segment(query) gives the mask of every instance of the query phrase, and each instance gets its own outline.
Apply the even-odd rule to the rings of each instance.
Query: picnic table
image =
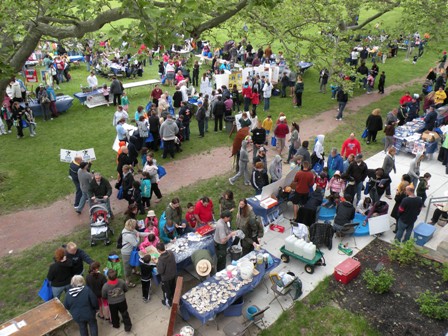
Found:
[[[215,316],[231,306],[237,299],[255,289],[262,281],[266,275],[280,264],[280,259],[275,257],[267,251],[263,249],[259,251],[253,251],[247,255],[240,259],[241,260],[245,259],[249,260],[253,254],[262,253],[268,253],[270,262],[267,268],[262,264],[263,267],[258,267],[259,274],[253,276],[252,281],[242,286],[236,291],[224,302],[220,303],[217,307],[210,311],[206,312],[199,312],[188,300],[188,295],[193,289],[184,294],[181,299],[180,313],[184,320],[189,320],[191,316],[195,317],[203,324],[210,320],[214,320]],[[216,275],[195,287],[201,289],[199,288],[210,286],[216,286],[224,280],[217,280]],[[239,278],[233,278],[232,283],[236,284],[243,280]]]
[[[0,326],[0,336],[41,336],[46,335],[54,331],[63,326],[72,320],[70,313],[65,308],[58,298],[55,298],[38,306],[24,313],[5,323]]]

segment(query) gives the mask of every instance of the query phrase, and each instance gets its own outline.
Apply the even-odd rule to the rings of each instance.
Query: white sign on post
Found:
[[[96,160],[96,156],[93,148],[88,148],[90,149],[84,149],[79,151],[67,149],[60,149],[60,161],[63,162],[69,163],[73,161],[73,159],[77,156],[81,156],[85,162],[92,161]]]

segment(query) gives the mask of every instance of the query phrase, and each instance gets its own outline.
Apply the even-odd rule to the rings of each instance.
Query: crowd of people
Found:
[[[180,199],[175,197],[167,205],[164,212],[166,224],[159,226],[160,220],[150,206],[164,199],[159,188],[160,172],[154,153],[162,149],[162,158],[173,157],[182,150],[182,142],[191,140],[190,124],[195,118],[198,123],[198,137],[204,138],[208,130],[208,122],[214,118],[214,132],[223,131],[223,118],[242,108],[243,113],[232,147],[232,154],[235,158],[236,174],[228,180],[232,186],[242,175],[244,184],[253,188],[256,195],[261,194],[263,187],[280,179],[283,174],[283,162],[299,167],[292,185],[284,189],[285,197],[292,201],[296,221],[302,208],[314,210],[319,206],[336,207],[336,216],[333,227],[336,232],[341,232],[344,224],[351,222],[357,211],[369,217],[389,212],[381,197],[392,199],[391,187],[392,173],[396,171],[395,162],[396,150],[393,146],[394,127],[424,115],[425,127],[420,131],[433,130],[438,123],[436,109],[447,104],[445,63],[429,72],[427,80],[432,81],[435,90],[423,98],[407,93],[400,99],[399,107],[388,113],[384,123],[379,109],[375,109],[366,120],[366,146],[377,141],[377,136],[384,130],[386,155],[382,167],[368,167],[364,160],[361,143],[353,131],[339,149],[332,147],[327,159],[324,150],[325,135],[318,135],[314,144],[300,138],[300,127],[297,122],[289,122],[283,112],[274,121],[269,111],[273,86],[266,77],[254,76],[245,81],[241,95],[236,87],[212,89],[212,74],[223,71],[217,61],[218,55],[214,55],[211,68],[200,77],[198,63],[194,64],[191,78],[182,58],[171,58],[167,51],[159,65],[159,75],[177,90],[172,96],[157,85],[151,90],[148,107],[138,106],[133,118],[129,116],[132,106],[117,78],[113,78],[112,85],[103,92],[114,95],[112,103],[117,109],[112,120],[119,140],[116,188],[121,190],[123,200],[128,202],[120,252],[111,252],[106,264],[107,274],[103,275],[100,263],[93,260],[73,243],[56,250],[48,274],[55,298],[66,292],[65,305],[79,325],[82,334],[89,327],[92,335],[97,330],[96,316],[110,320],[114,328],[119,328],[122,320],[126,331],[131,331],[132,323],[127,310],[126,292],[137,285],[131,281],[133,275],[140,275],[143,301],[150,301],[152,276],[155,267],[161,279],[163,294],[162,304],[170,307],[173,299],[177,271],[173,252],[166,249],[165,245],[212,222],[216,223],[214,242],[217,259],[216,271],[224,270],[227,260],[227,247],[241,229],[245,234],[241,243],[244,255],[260,245],[264,231],[261,222],[245,199],[235,202],[232,190],[226,191],[219,201],[219,211],[215,211],[213,201],[207,195],[198,200],[187,200],[185,217]],[[415,221],[424,205],[431,175],[420,170],[421,160],[430,158],[427,152],[417,154],[397,188],[391,216],[396,219],[396,239],[403,242],[409,239]],[[110,182],[98,172],[90,172],[91,164],[76,156],[69,168],[69,174],[76,188],[74,210],[81,214],[87,201],[90,207],[100,200],[107,206],[110,219],[114,217],[110,201],[113,188]],[[22,98],[21,83],[13,78],[10,85],[12,109],[3,104],[2,117],[9,131],[15,124],[19,138],[23,136],[22,118],[31,125],[35,121],[29,109],[21,107]],[[281,82],[281,96],[286,98],[288,86],[296,107],[301,107],[304,84],[301,76],[284,73]],[[385,75],[374,62],[371,70],[365,73],[365,58],[361,57],[361,64],[357,71],[365,76],[363,83],[368,93],[379,74],[378,91],[384,93]],[[236,45],[236,59],[252,64],[271,60],[272,52],[270,46],[254,54],[249,42],[243,53]],[[152,245],[160,255],[158,259],[147,255],[141,258],[138,268],[130,265],[130,257],[134,247],[143,252]],[[332,98],[337,99],[339,107],[338,120],[342,119],[349,95],[341,88],[332,89]],[[51,110],[52,95],[47,92],[50,87],[38,87],[37,96],[42,104],[48,104],[47,112]],[[325,94],[329,78],[327,71],[322,71],[320,78],[320,91]],[[55,85],[68,78],[56,64]],[[262,120],[258,120],[257,109],[261,100],[267,116]],[[195,86],[199,89],[197,105],[192,105],[187,99],[194,93]],[[95,73],[91,73],[87,80],[91,88],[98,86]],[[433,223],[446,212],[446,206],[441,206],[433,217]],[[84,261],[91,269],[85,280],[82,276]],[[128,122],[136,125],[136,129],[132,134],[123,125]],[[228,54],[234,62],[235,52],[231,47]],[[267,155],[270,151],[275,152],[268,165]],[[7,130],[0,123],[0,134]],[[52,117],[45,112],[45,120]],[[137,218],[145,214],[143,222]]]

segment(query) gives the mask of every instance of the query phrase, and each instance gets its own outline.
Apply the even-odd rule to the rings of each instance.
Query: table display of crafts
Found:
[[[193,288],[182,296],[182,299],[189,303],[195,310],[201,314],[208,313],[219,308],[222,305],[227,303],[230,298],[234,298],[242,287],[252,282],[254,276],[260,273],[254,266],[266,268],[273,263],[271,255],[262,250],[249,252],[249,254],[230,265],[225,269],[215,274],[215,276]]]
[[[211,241],[214,238],[211,236],[201,236],[193,232],[191,232],[184,236],[177,239],[171,243],[167,245],[167,250],[171,251],[175,254],[176,262],[179,262],[191,256],[194,251],[196,250],[205,248]]]

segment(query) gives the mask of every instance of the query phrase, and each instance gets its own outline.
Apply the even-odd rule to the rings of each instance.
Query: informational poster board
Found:
[[[236,85],[238,90],[241,91],[242,89],[243,80],[243,76],[242,71],[237,71],[239,72],[232,72],[229,76],[229,84],[228,89],[233,88],[233,85]]]
[[[369,235],[373,235],[385,232],[389,230],[390,230],[389,215],[385,215],[374,217],[372,217],[368,219],[369,227]]]
[[[64,149],[60,149],[60,161],[63,162],[69,163],[73,161],[73,160],[76,156],[80,156],[84,159],[82,160],[87,162],[96,160],[96,156],[94,150],[94,148],[88,148],[90,149],[76,150]]]
[[[217,74],[213,76],[215,77],[215,79],[216,89],[221,88],[224,84],[228,89],[229,87],[229,74]]]

